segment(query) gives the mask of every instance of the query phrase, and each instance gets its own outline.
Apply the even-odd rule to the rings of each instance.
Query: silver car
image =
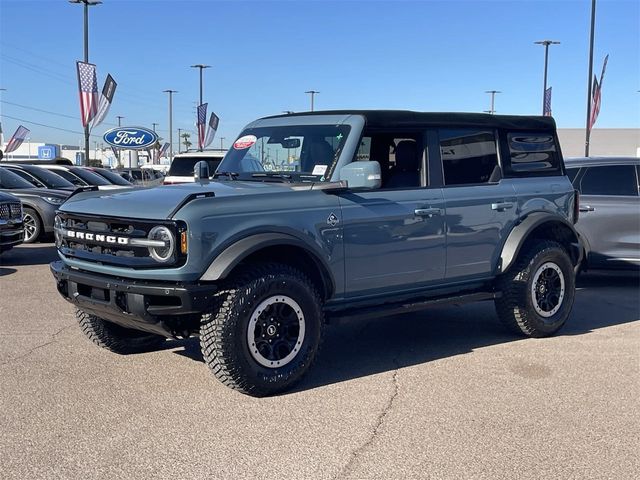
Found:
[[[582,237],[585,249],[585,268],[603,268],[607,269],[620,268],[640,268],[640,198],[639,194],[640,158],[632,157],[585,157],[565,159],[567,173],[576,189],[580,191],[580,217],[576,227]]]

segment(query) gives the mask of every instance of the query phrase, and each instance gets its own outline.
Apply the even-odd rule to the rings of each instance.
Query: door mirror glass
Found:
[[[353,188],[376,189],[381,187],[381,171],[380,164],[376,161],[356,161],[344,166],[340,171],[340,181],[347,181],[349,188]]]

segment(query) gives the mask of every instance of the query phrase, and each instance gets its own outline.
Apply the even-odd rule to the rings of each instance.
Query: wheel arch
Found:
[[[528,242],[535,239],[542,240],[554,240],[564,246],[568,253],[574,266],[580,265],[583,257],[584,246],[580,236],[570,222],[559,216],[543,212],[537,212],[529,215],[512,229],[501,251],[498,267],[498,273],[503,273],[511,267],[517,258],[523,246]]]
[[[239,240],[224,249],[220,254],[216,256],[199,280],[206,281],[216,281],[225,279],[240,266],[252,263],[259,263],[268,261],[282,263],[302,270],[318,288],[323,300],[331,297],[335,291],[335,284],[331,275],[330,270],[320,256],[301,240],[293,236],[282,233],[263,233],[249,236]]]

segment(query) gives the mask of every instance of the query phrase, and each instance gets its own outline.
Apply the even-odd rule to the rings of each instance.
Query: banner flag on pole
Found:
[[[16,150],[23,142],[31,131],[25,127],[20,125],[10,139],[6,146],[5,153],[10,153]]]
[[[601,94],[603,79],[607,64],[609,55],[606,55],[603,65],[599,82],[594,75],[594,83],[592,93],[591,116],[589,124],[589,130],[591,131],[597,119],[600,110],[601,104]]]
[[[204,148],[211,144],[215,136],[219,123],[219,117],[212,111],[210,118],[207,132],[204,143]]]
[[[544,110],[543,115],[546,116],[552,116],[551,105],[552,91],[552,87],[550,87],[545,90],[544,97]]]
[[[77,61],[77,68],[80,99],[81,118],[83,127],[86,127],[96,115],[98,108],[98,96],[96,72],[95,65],[83,62]]]
[[[158,157],[158,161],[163,155],[165,155],[168,150],[169,146],[169,142],[165,142],[159,151]]]
[[[94,128],[104,121],[107,114],[112,103],[113,98],[116,90],[117,84],[113,78],[110,74],[108,74],[104,84],[100,98],[98,110],[92,124],[92,128]]]
[[[197,106],[197,120],[196,124],[198,132],[198,142],[199,148],[201,151],[204,147],[205,134],[206,122],[206,117],[207,103]]]

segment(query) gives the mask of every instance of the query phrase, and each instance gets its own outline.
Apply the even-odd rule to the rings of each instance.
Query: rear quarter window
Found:
[[[538,176],[559,175],[561,172],[561,162],[559,150],[554,135],[550,132],[507,132],[508,156],[505,167],[506,174],[509,176]]]

